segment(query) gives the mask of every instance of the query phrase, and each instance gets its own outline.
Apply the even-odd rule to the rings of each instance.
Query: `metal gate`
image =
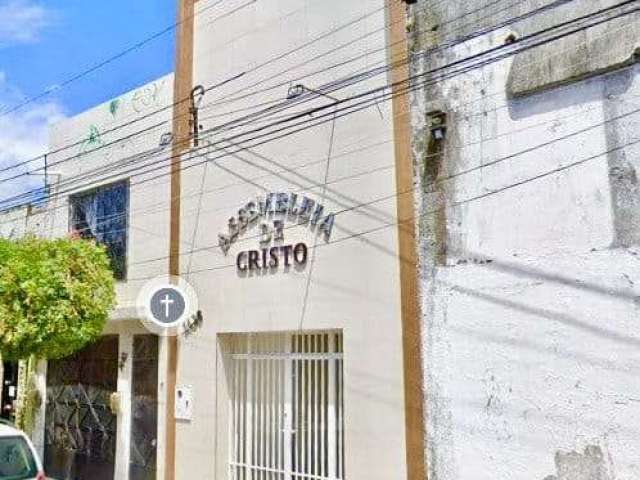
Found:
[[[230,413],[230,478],[236,480],[345,480],[344,451],[343,343],[339,331],[308,334],[293,334],[235,335],[230,340],[228,357]]]
[[[158,366],[159,340],[157,336],[151,335],[133,335],[133,356],[131,390],[132,399],[131,410],[131,416],[129,480],[156,480],[158,421]]]
[[[116,444],[117,416],[109,409],[109,396],[117,390],[118,364],[118,336],[103,336],[95,343],[70,357],[49,361],[47,373],[47,387],[44,461],[47,475],[60,480],[112,480],[114,475]]]

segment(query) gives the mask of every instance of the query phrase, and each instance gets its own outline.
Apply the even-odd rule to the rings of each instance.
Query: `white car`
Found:
[[[45,476],[42,464],[29,438],[21,431],[7,424],[0,423],[0,480],[45,480]]]

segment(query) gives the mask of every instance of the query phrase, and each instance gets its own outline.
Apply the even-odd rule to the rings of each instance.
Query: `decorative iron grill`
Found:
[[[341,480],[345,479],[344,448],[343,345],[341,332],[325,332],[312,334],[260,335],[234,335],[229,342],[228,362],[231,424],[230,433],[230,478],[237,480]]]
[[[114,475],[117,420],[109,407],[110,394],[117,390],[117,371],[118,340],[117,336],[104,336],[96,343],[71,357],[59,360],[53,360],[48,362],[45,432],[45,468],[49,476],[61,480],[112,480]]]

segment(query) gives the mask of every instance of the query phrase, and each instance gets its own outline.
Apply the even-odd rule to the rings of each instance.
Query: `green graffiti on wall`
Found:
[[[111,114],[111,115],[115,117],[119,109],[120,105],[120,101],[119,99],[115,99],[110,102],[109,106],[109,110]]]
[[[90,145],[99,145],[101,142],[101,136],[98,127],[94,125],[91,125],[89,129],[89,134],[87,138],[87,143]]]
[[[97,126],[93,124],[89,126],[89,130],[88,134],[86,138],[82,143],[81,148],[81,152],[85,153],[98,147],[102,145],[103,143],[100,132]]]

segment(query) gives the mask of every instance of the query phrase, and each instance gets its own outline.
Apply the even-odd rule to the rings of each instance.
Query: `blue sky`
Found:
[[[4,72],[7,80],[29,97],[117,53],[175,22],[176,0],[110,0],[105,2],[86,0],[0,0],[0,70]],[[69,114],[75,114],[107,99],[116,96],[173,70],[174,36],[171,32],[80,81],[57,93],[54,98],[64,106]],[[2,16],[3,6],[13,13]]]
[[[4,166],[44,152],[46,148],[48,124],[80,112],[172,71],[174,57],[174,31],[169,33],[82,79],[12,114],[2,116],[3,110],[56,85],[161,30],[175,22],[176,0],[111,0],[107,1],[83,0],[0,0],[0,166]],[[17,185],[0,184],[0,199],[14,193]]]

